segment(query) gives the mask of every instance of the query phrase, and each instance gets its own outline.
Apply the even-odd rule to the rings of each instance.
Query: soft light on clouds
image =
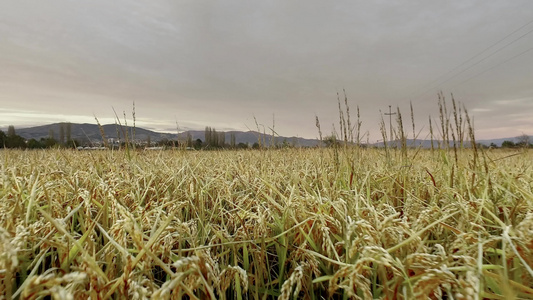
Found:
[[[467,60],[530,21],[533,3],[529,1],[488,2],[479,0],[456,2],[400,1],[395,2],[343,1],[274,1],[254,2],[237,0],[221,1],[161,0],[132,2],[124,0],[83,2],[60,0],[41,1],[23,0],[0,2],[0,108],[0,127],[10,124],[22,126],[58,121],[93,122],[96,114],[102,123],[114,120],[113,107],[120,115],[124,111],[130,116],[134,101],[140,126],[171,132],[177,121],[181,128],[200,129],[209,126],[222,130],[242,130],[255,129],[254,115],[263,126],[271,126],[274,115],[276,129],[281,135],[317,136],[313,117],[319,116],[324,132],[329,133],[338,122],[336,93],[346,89],[352,111],[359,105],[364,132],[370,131],[373,140],[378,138],[379,111],[388,110],[388,105],[399,106],[406,116],[409,111],[409,101],[413,103],[418,128],[426,132],[428,115],[438,116],[436,93],[441,90],[464,104],[473,115],[480,138],[508,136],[524,130],[532,134],[533,121],[526,115],[532,108],[533,51],[523,52],[533,47],[529,31],[533,29],[533,23],[510,36],[491,50],[460,67]]]
[[[27,110],[4,109],[0,108],[0,128],[5,128],[12,124],[16,124],[23,127],[30,126],[35,126],[52,123],[67,122],[73,119],[78,120],[77,123],[96,123],[95,116],[91,117],[86,115],[70,115],[52,114],[35,111]],[[103,118],[98,120],[105,124],[110,123],[114,123],[114,119],[110,118]]]

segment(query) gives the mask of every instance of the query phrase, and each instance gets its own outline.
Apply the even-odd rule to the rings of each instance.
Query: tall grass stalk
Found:
[[[348,141],[347,134],[347,127],[344,112],[341,106],[340,96],[338,92],[337,93],[338,106],[339,114],[339,129],[340,127],[339,136],[339,140],[340,140],[344,141],[344,145],[346,146]]]
[[[410,113],[412,125],[413,137],[413,146],[416,147],[416,139],[417,137],[415,127],[414,113],[413,108],[412,102],[410,100]]]
[[[387,130],[385,122],[383,118],[383,115],[380,110],[381,119],[380,117],[380,130],[382,138],[385,154],[388,162],[389,160],[389,151],[387,135]]]
[[[361,140],[363,137],[359,134],[361,133],[361,129],[362,121],[360,121],[360,110],[358,104],[357,106],[357,122],[356,127],[357,133],[356,137],[357,141],[357,146],[360,147],[361,145]],[[367,147],[369,143],[367,141]]]
[[[343,89],[344,98],[344,102],[346,111],[346,114],[347,120],[345,132],[348,134],[345,133],[345,142],[348,143],[353,144],[354,140],[353,139],[353,129],[355,128],[352,128],[350,117],[350,110],[349,108],[347,95],[345,89]]]
[[[432,123],[431,116],[429,116],[429,127],[430,135],[431,149],[431,153],[435,152],[434,151],[434,136]]]
[[[118,133],[119,128],[125,141],[124,143],[125,145],[125,152],[128,159],[131,159],[131,155],[129,147],[130,142],[129,140],[127,127],[127,123],[125,124],[126,128],[123,127],[119,117],[114,108],[112,108],[115,115],[115,119],[118,124],[117,131],[117,136],[119,136]],[[124,121],[127,122],[125,114],[125,111],[124,114]]]
[[[100,132],[102,139],[102,141],[105,147],[107,148],[108,146],[107,138],[106,137],[103,126],[100,123],[97,117],[95,115],[94,117]],[[91,140],[87,137],[89,140],[89,141]]]
[[[401,144],[397,146],[399,147],[402,155],[402,159],[407,159],[407,145],[406,141],[407,139],[406,135],[404,131],[402,117],[399,107],[397,107],[397,114],[396,112],[397,120],[397,126],[399,134],[399,141],[396,142]]]
[[[323,142],[323,137],[321,129],[320,122],[318,116],[315,115],[315,122],[319,135],[319,146],[321,149]]]

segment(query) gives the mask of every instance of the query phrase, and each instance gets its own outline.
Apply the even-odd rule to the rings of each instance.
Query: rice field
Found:
[[[68,150],[27,151],[0,150],[0,299],[246,299],[533,299],[533,151],[469,150],[366,149],[354,147],[243,151],[164,151],[142,152],[109,151],[79,152]]]

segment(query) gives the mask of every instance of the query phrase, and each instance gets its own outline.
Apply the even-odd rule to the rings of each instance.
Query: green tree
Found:
[[[165,138],[156,143],[157,146],[166,147],[174,147],[175,143],[175,141]]]
[[[73,141],[73,139],[69,139],[67,142],[66,146],[69,148],[73,148],[73,149],[81,145],[80,142],[74,139]]]
[[[194,148],[197,149],[201,149],[202,145],[202,140],[200,139],[196,139],[196,140],[194,144]]]
[[[210,146],[215,147],[217,147],[219,144],[219,136],[216,130],[216,129],[213,128],[211,131],[211,136],[212,140]]]
[[[46,148],[51,148],[56,146],[57,145],[57,141],[54,139],[49,137],[47,138],[41,138],[40,143]]]
[[[507,141],[507,140],[502,143],[502,148],[514,148],[516,146],[514,142],[512,141]]]
[[[4,148],[6,143],[7,137],[5,133],[1,130],[0,131],[0,148]]]
[[[27,148],[32,149],[39,149],[44,148],[44,145],[40,142],[33,138],[29,140],[28,139]]]
[[[334,134],[327,136],[324,138],[324,142],[326,146],[327,147],[331,147],[336,146],[340,143],[339,142]]]
[[[287,140],[288,139],[284,138],[281,146],[283,148],[289,148],[290,146],[290,145]]]
[[[517,138],[518,140],[518,142],[516,144],[517,147],[528,148],[530,144],[530,139],[528,135],[524,134]]]
[[[206,146],[210,146],[212,141],[211,138],[211,128],[207,126],[206,126],[204,134],[204,139]]]
[[[26,148],[26,144],[25,139],[18,135],[13,135],[15,136],[9,136],[7,137],[6,146],[8,148]]]
[[[14,137],[16,135],[15,128],[13,125],[9,125],[8,127],[7,134],[8,137]]]
[[[8,128],[7,135],[4,140],[5,144],[4,142],[6,148],[25,148],[26,144],[25,139],[20,136],[16,134],[14,125],[10,125]]]

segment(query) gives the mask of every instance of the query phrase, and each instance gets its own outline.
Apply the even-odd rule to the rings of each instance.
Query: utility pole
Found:
[[[389,116],[390,132],[390,141],[392,142],[393,139],[392,138],[393,133],[392,128],[392,115],[396,115],[396,113],[392,113],[391,110],[391,105],[389,105],[389,113],[386,113],[384,114]]]

